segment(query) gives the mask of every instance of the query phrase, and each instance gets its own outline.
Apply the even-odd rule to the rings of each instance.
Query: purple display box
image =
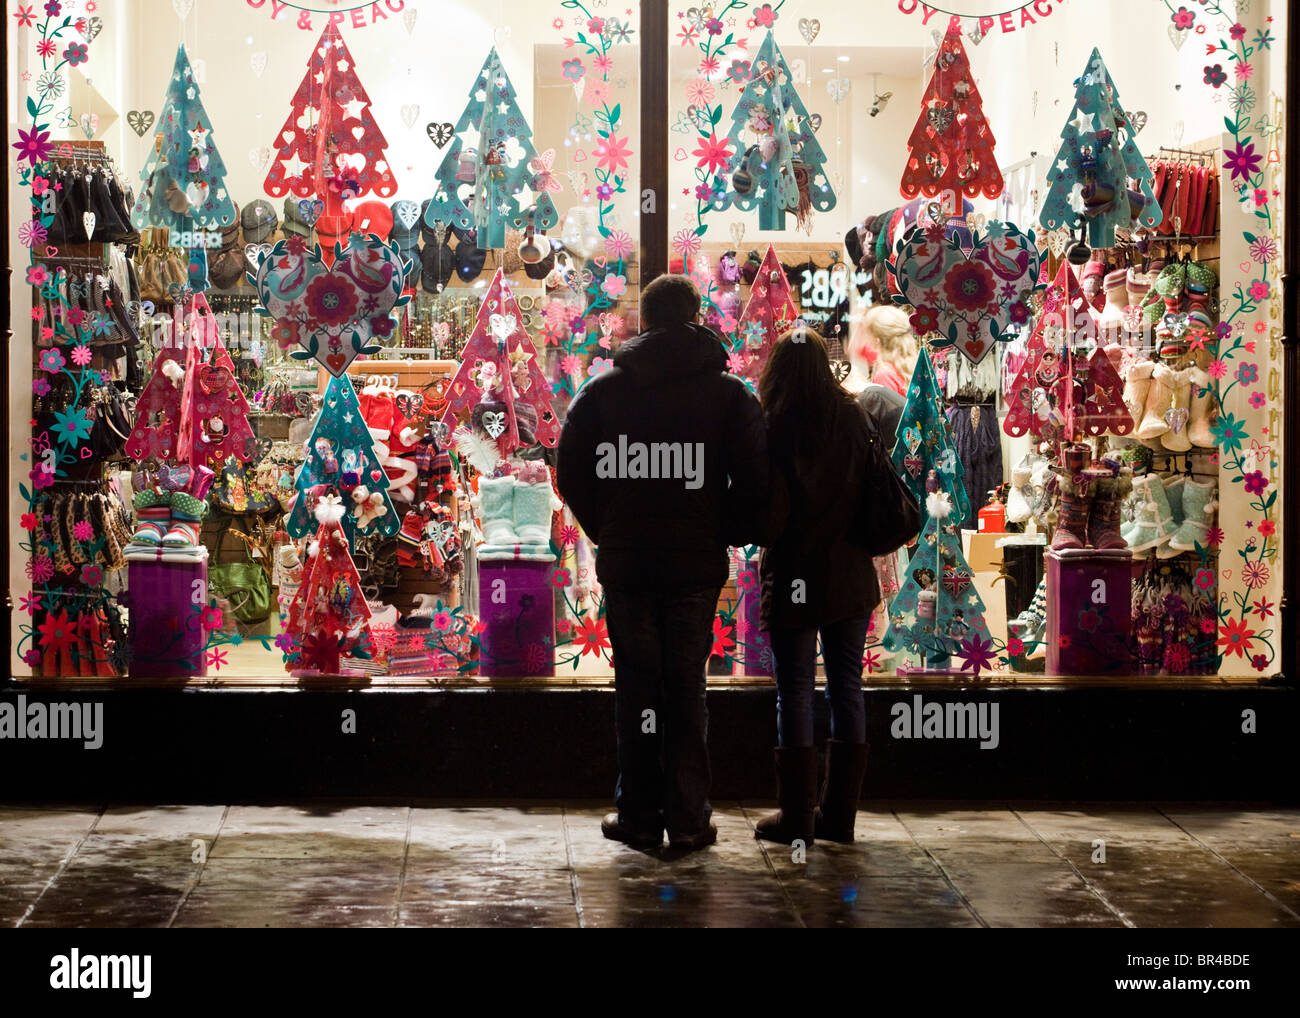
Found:
[[[480,636],[479,674],[485,677],[553,676],[555,631],[554,589],[549,580],[555,567],[553,562],[505,561],[479,561],[479,616],[484,628]]]
[[[737,612],[736,639],[739,651],[738,656],[741,673],[748,676],[773,676],[774,664],[769,633],[759,628],[761,590],[757,580],[759,574],[757,558],[746,562],[742,572],[748,572],[756,580],[748,590],[742,590],[739,597],[739,608]]]
[[[1126,549],[1107,551],[1079,549],[1056,552],[1049,549],[1044,555],[1047,579],[1046,673],[1061,675],[1128,674],[1134,670],[1131,642],[1132,621],[1131,600],[1131,553]]]
[[[128,562],[130,675],[134,677],[163,677],[202,676],[206,674],[205,646],[206,636],[200,623],[201,604],[195,602],[195,591],[206,602],[208,565],[206,552],[191,562],[151,561],[132,561]]]

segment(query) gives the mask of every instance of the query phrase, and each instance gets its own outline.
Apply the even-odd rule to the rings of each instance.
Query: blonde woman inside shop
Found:
[[[883,386],[901,395],[905,394],[910,381],[918,349],[917,341],[912,331],[908,317],[902,310],[888,305],[874,305],[865,311],[854,315],[850,330],[849,355],[854,369],[845,384],[852,391],[860,391],[869,382]]]

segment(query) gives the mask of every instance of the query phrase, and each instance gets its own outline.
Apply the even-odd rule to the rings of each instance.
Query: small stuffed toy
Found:
[[[351,496],[355,504],[355,513],[358,529],[367,529],[372,522],[387,513],[387,508],[384,503],[382,493],[378,491],[372,492],[364,485],[359,485],[352,491]]]
[[[184,370],[181,364],[174,360],[169,358],[163,362],[161,370],[165,377],[178,389],[182,387],[184,378]]]

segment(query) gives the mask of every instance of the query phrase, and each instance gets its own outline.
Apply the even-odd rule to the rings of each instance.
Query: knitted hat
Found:
[[[323,214],[317,219],[316,229],[321,247],[331,251],[337,242],[346,246],[349,236],[353,230],[356,218],[353,212],[344,210],[340,215],[333,215]]]
[[[258,199],[245,206],[240,214],[240,222],[245,243],[252,244],[264,242],[274,233],[278,225],[278,219],[274,207],[267,201]]]
[[[1149,291],[1151,285],[1150,278],[1144,273],[1140,273],[1131,267],[1126,274],[1126,287],[1130,293],[1131,297],[1135,296],[1139,298],[1135,303],[1141,302],[1140,297]]]
[[[1126,269],[1117,269],[1105,274],[1103,282],[1103,288],[1107,291],[1126,287]],[[1089,262],[1090,265],[1095,263]]]
[[[378,200],[371,199],[357,204],[352,210],[353,228],[366,233],[375,234],[385,241],[389,240],[394,224],[393,214],[388,205]]]

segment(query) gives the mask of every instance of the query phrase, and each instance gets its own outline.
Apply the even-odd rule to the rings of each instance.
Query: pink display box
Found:
[[[739,597],[739,606],[736,616],[736,641],[738,645],[737,655],[741,674],[748,676],[774,676],[774,661],[769,633],[760,629],[759,625],[761,589],[757,579],[759,575],[757,558],[747,561],[741,571],[750,573],[756,582],[747,590],[742,590]]]
[[[192,562],[158,561],[132,561],[128,562],[130,675],[134,677],[165,677],[202,676],[206,674],[205,648],[206,636],[200,622],[200,611],[207,598],[208,561],[206,553]],[[194,599],[197,590],[200,601]]]
[[[480,636],[479,675],[487,677],[527,676],[550,677],[554,675],[555,643],[554,589],[549,581],[555,566],[552,562],[512,561],[481,561],[479,565],[479,618],[484,628]]]
[[[1135,666],[1131,643],[1132,621],[1131,596],[1131,553],[1126,549],[1111,551],[1080,549],[1060,552],[1049,550],[1044,555],[1047,579],[1046,673],[1061,675],[1122,674],[1133,672]]]

